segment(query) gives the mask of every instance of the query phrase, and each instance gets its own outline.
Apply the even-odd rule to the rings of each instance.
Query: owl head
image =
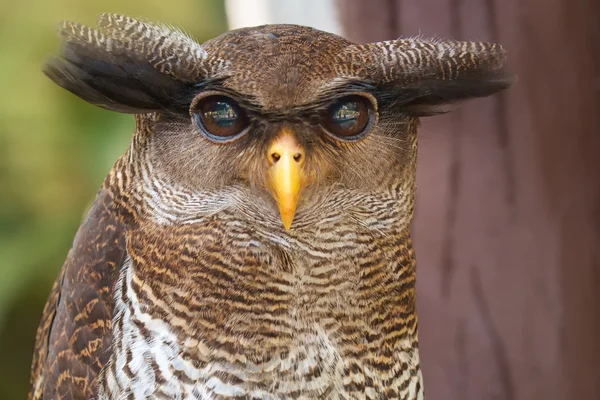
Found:
[[[270,25],[234,30],[201,44],[175,29],[118,15],[102,15],[97,30],[69,22],[62,23],[60,33],[64,41],[60,55],[46,63],[45,72],[54,82],[88,102],[112,111],[136,114],[137,127],[128,156],[140,184],[179,195],[170,197],[173,204],[194,193],[223,193],[236,188],[237,197],[243,196],[245,203],[254,205],[254,217],[276,222],[288,231],[293,224],[310,223],[308,216],[316,209],[327,209],[330,214],[341,213],[351,200],[385,193],[399,204],[401,213],[412,214],[417,129],[420,118],[446,112],[462,100],[490,95],[508,87],[513,78],[504,71],[505,51],[497,44],[435,40],[419,38],[394,40],[367,44],[355,44],[339,36],[302,26],[288,25]]]

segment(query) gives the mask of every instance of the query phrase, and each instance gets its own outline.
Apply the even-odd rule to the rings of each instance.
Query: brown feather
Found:
[[[47,399],[91,399],[95,392],[95,378],[110,357],[111,334],[113,310],[113,288],[125,255],[125,224],[118,215],[110,189],[106,186],[100,192],[76,236],[71,250],[48,299],[37,335],[32,368],[30,400]]]

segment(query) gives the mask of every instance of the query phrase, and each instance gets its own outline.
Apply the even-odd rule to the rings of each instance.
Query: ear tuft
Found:
[[[179,31],[139,21],[125,16],[105,14],[100,17],[100,29],[95,30],[73,22],[63,22],[59,32],[63,40],[60,57],[51,58],[43,68],[44,73],[57,84],[92,104],[114,111],[126,113],[143,113],[164,110],[186,110],[193,95],[193,87],[205,77],[207,72],[205,52],[197,43]]]
[[[354,46],[349,51],[362,54],[362,60],[369,74],[367,78],[384,91],[391,101],[413,115],[418,116],[436,115],[450,111],[454,103],[471,98],[488,96],[508,88],[515,82],[515,76],[505,71],[506,52],[502,46],[492,43],[441,41],[417,38],[405,39]]]
[[[461,78],[451,81],[425,81],[418,87],[398,89],[401,92],[408,91],[414,94],[410,98],[403,106],[407,112],[414,116],[421,117],[438,115],[452,111],[463,101],[473,98],[486,97],[509,88],[513,85],[516,80],[516,76],[502,72],[495,74],[483,74],[479,77],[475,76]]]

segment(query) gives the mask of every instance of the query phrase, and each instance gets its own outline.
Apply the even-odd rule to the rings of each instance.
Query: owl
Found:
[[[411,38],[359,45],[333,34],[297,25],[270,25],[234,30],[201,44],[174,28],[118,15],[101,15],[97,29],[66,21],[59,30],[63,43],[60,55],[48,61],[43,72],[55,83],[91,104],[116,112],[133,114],[137,125],[130,145],[112,167],[78,233],[49,297],[37,335],[29,399],[424,399],[418,348],[418,326],[415,302],[415,256],[409,232],[414,205],[419,118],[447,112],[461,100],[491,95],[510,86],[513,79],[505,70],[505,50],[496,44]]]

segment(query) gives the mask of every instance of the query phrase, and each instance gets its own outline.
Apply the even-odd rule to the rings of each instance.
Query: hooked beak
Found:
[[[268,149],[267,156],[270,166],[268,176],[269,184],[269,188],[278,205],[282,222],[285,229],[289,230],[292,224],[296,210],[300,192],[304,187],[306,179],[303,168],[305,156],[304,150],[297,140],[293,132],[287,128],[283,128]]]

